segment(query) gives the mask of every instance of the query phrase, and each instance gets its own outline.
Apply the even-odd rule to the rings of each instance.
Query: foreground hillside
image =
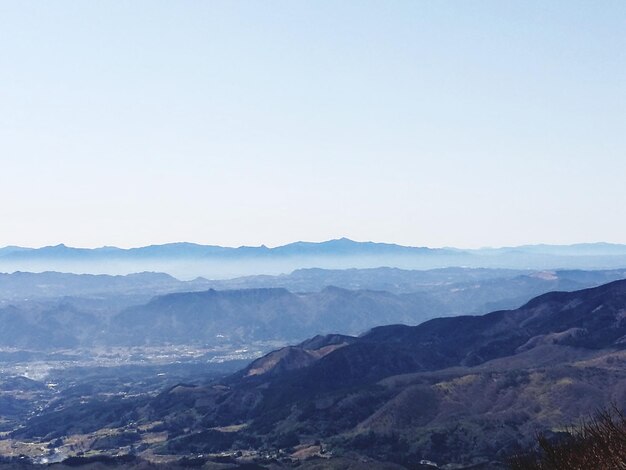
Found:
[[[484,315],[434,319],[413,327],[395,325],[376,328],[359,337],[337,335],[319,336],[260,358],[239,372],[216,382],[174,385],[155,397],[106,402],[74,402],[71,408],[61,404],[32,419],[11,435],[13,439],[46,443],[61,438],[61,448],[76,435],[83,435],[88,449],[103,449],[100,439],[105,429],[110,440],[108,450],[119,448],[132,435],[134,449],[146,457],[230,454],[236,460],[266,464],[270,461],[287,462],[355,455],[414,468],[424,458],[452,468],[481,464],[483,468],[501,468],[507,457],[532,444],[537,431],[555,436],[602,405],[626,403],[626,281],[618,281],[598,287],[574,292],[554,292],[539,296],[518,309]],[[80,424],[89,415],[89,425]]]

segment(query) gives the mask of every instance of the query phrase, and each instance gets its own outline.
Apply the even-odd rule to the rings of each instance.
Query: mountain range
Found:
[[[569,245],[532,245],[515,247],[474,249],[412,247],[386,243],[358,242],[343,238],[318,243],[298,242],[273,248],[244,246],[236,248],[186,243],[175,243],[126,249],[111,247],[90,249],[69,247],[64,245],[30,248],[12,246],[0,248],[0,269],[6,272],[21,271],[55,271],[100,274],[124,274],[146,271],[166,272],[182,279],[192,279],[199,276],[218,279],[247,275],[287,273],[297,269],[318,267],[327,269],[370,268],[384,266],[412,269],[429,269],[456,266],[525,269],[612,269],[626,266],[626,245],[602,243]]]
[[[295,342],[319,333],[359,334],[375,326],[392,323],[417,324],[434,317],[484,313],[496,309],[513,308],[540,294],[553,290],[575,290],[626,277],[625,270],[591,271],[526,271],[452,268],[426,271],[411,271],[392,268],[333,270],[308,269],[281,276],[255,276],[222,281],[195,280],[180,281],[166,274],[145,273],[123,276],[65,274],[52,272],[0,274],[0,346],[35,350],[116,345],[135,346],[172,344],[214,346],[233,344],[244,346],[252,342],[265,341]]]

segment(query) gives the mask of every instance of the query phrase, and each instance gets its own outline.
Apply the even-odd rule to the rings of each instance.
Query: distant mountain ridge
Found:
[[[276,254],[287,255],[318,254],[389,253],[470,253],[474,254],[487,253],[500,253],[521,252],[526,253],[559,254],[571,256],[602,255],[626,255],[626,244],[618,244],[602,242],[563,245],[541,244],[493,248],[489,247],[473,249],[468,249],[452,247],[434,248],[423,246],[409,246],[390,243],[368,241],[364,242],[356,241],[344,237],[320,242],[299,241],[275,247],[268,247],[264,245],[231,247],[216,245],[208,245],[186,242],[178,242],[129,248],[121,248],[113,246],[107,246],[95,248],[80,248],[68,246],[64,244],[53,245],[36,248],[13,246],[0,247],[0,257],[15,258],[41,255],[56,256],[70,254],[74,256],[185,256],[235,255],[253,253],[257,255]]]
[[[408,252],[419,251],[423,253],[432,252],[446,252],[451,250],[443,248],[412,247],[386,243],[366,242],[358,242],[344,238],[320,242],[306,242],[300,241],[281,246],[270,248],[264,245],[255,246],[226,247],[215,245],[205,245],[185,242],[181,242],[132,248],[120,248],[111,246],[96,248],[76,248],[67,246],[63,244],[34,248],[11,246],[0,248],[0,257],[10,257],[17,258],[35,255],[50,256],[60,256],[64,255],[79,256],[204,256],[218,255],[233,256],[253,254],[257,256],[263,256],[269,254],[289,255],[319,254],[344,254],[376,252]]]
[[[429,269],[456,266],[525,269],[606,269],[626,267],[626,245],[599,243],[567,245],[531,245],[515,247],[471,249],[414,247],[387,243],[359,242],[342,238],[323,242],[297,242],[272,248],[243,246],[235,248],[182,242],[125,249],[114,247],[88,248],[73,248],[62,244],[38,248],[25,248],[13,246],[0,248],[0,270],[7,272],[18,271],[56,271],[101,274],[124,274],[143,271],[160,271],[182,278],[189,279],[201,276],[219,279],[244,275],[285,273],[302,268],[324,268],[328,269],[369,268],[384,266],[412,269]]]

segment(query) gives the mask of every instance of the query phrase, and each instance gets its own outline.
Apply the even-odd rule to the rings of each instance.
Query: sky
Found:
[[[181,241],[230,246],[283,244],[298,240],[319,241],[342,237],[424,246],[482,247],[539,243],[626,242],[626,2],[622,1],[282,1],[56,1],[0,0],[0,245],[40,246],[62,244],[85,247],[112,245],[127,247]]]

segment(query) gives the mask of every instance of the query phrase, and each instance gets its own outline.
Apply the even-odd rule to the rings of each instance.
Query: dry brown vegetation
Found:
[[[592,469],[615,470],[621,470],[626,469],[626,417],[615,405],[612,409],[599,411],[595,417],[584,423],[577,429],[571,431],[568,437],[556,443],[543,436],[538,436],[539,453],[515,456],[510,463],[513,470],[588,470]]]

